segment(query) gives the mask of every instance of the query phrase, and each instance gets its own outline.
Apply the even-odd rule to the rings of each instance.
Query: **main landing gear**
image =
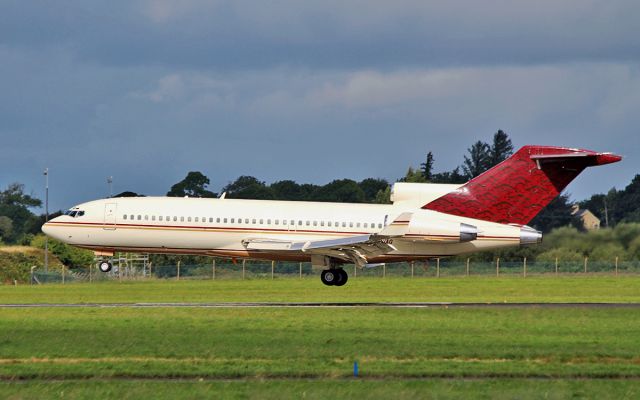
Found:
[[[325,285],[330,286],[342,286],[347,283],[348,279],[348,273],[341,268],[330,268],[332,269],[323,270],[321,274],[321,280]]]
[[[98,266],[101,272],[107,273],[107,272],[111,271],[112,267],[112,265],[109,261],[105,260],[103,260],[99,262]]]

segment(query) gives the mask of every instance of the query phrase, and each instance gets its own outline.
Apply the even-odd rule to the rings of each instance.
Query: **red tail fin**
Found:
[[[579,174],[587,167],[606,164],[620,161],[622,157],[608,153],[598,153],[587,150],[545,146],[524,146],[508,159],[468,182],[457,190],[435,200],[422,207],[423,208],[454,215],[502,223],[527,224]]]

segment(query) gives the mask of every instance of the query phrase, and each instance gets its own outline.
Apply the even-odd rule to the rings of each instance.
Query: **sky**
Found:
[[[404,175],[409,165],[419,166],[428,151],[434,152],[436,171],[450,170],[461,164],[467,148],[477,140],[489,141],[498,128],[508,132],[516,148],[528,144],[557,145],[615,152],[626,157],[621,163],[587,170],[567,188],[574,201],[627,185],[640,170],[640,2],[635,0],[441,1],[414,0],[230,1],[217,0],[45,1],[0,0],[0,189],[12,182],[24,182],[27,192],[44,198],[44,167],[50,168],[50,209],[55,210],[108,195],[107,176],[113,176],[113,193],[129,190],[148,195],[163,195],[190,171],[201,171],[211,179],[210,189],[216,192],[240,175],[251,175],[269,183],[290,178],[302,183],[324,184],[336,179],[378,177],[392,181]]]

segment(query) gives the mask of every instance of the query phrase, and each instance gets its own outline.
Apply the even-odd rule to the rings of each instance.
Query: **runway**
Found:
[[[569,308],[573,307],[584,308],[640,308],[640,303],[479,303],[429,302],[229,302],[203,303],[182,302],[178,303],[58,303],[0,304],[0,308],[466,308]]]

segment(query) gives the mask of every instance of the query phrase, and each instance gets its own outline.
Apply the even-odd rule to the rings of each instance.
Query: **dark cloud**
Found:
[[[465,149],[476,139],[488,140],[498,128],[508,131],[517,146],[532,143],[567,145],[621,152],[629,158],[622,164],[588,172],[569,188],[577,198],[626,184],[637,171],[640,92],[639,41],[635,33],[640,5],[631,1],[497,2],[352,1],[294,2],[192,1],[85,2],[3,2],[0,6],[0,186],[18,180],[40,192],[42,168],[51,167],[53,209],[105,195],[107,176],[115,176],[115,191],[129,190],[161,195],[190,170],[200,170],[212,178],[214,191],[241,174],[251,174],[268,181],[288,179],[321,183],[337,178],[399,177],[410,164],[417,165],[428,150],[435,152],[437,170],[451,169],[460,163]]]

